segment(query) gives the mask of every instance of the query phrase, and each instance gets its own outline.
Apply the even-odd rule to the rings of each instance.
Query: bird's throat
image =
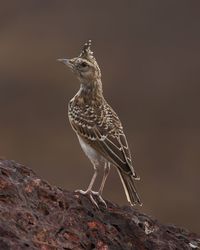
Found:
[[[81,97],[87,100],[87,102],[91,100],[92,101],[101,99],[103,96],[102,84],[101,80],[95,80],[97,81],[89,82],[82,82],[80,86],[79,95]]]

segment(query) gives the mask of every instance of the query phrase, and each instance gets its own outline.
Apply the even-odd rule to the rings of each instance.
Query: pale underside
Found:
[[[88,144],[78,135],[78,138],[82,149],[87,156],[90,160],[92,163],[94,167],[94,168],[98,168],[100,166],[104,166],[107,161],[104,157],[97,152],[93,147]]]

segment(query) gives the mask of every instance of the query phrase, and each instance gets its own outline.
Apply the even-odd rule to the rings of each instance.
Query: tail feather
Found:
[[[124,173],[119,169],[118,168],[118,172],[123,185],[128,202],[130,202],[130,203],[132,206],[136,204],[142,205],[140,198],[135,187],[134,181],[134,177],[131,175],[127,175],[129,174]]]

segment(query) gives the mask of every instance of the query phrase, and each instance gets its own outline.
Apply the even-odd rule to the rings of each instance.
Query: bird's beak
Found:
[[[69,66],[71,64],[69,59],[57,59],[57,61]]]
[[[74,64],[72,60],[70,59],[57,59],[57,61],[66,65],[72,70],[74,69]]]

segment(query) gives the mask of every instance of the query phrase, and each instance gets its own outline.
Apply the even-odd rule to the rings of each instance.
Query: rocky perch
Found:
[[[134,208],[128,206],[120,207],[108,202],[108,209],[100,205],[99,209],[92,204],[87,196],[82,195],[64,190],[60,188],[52,186],[47,182],[41,179],[30,169],[13,161],[4,160],[0,160],[0,250],[8,250],[39,249],[45,250],[64,249],[73,249],[77,250],[82,249],[99,249],[104,250],[108,249],[115,250],[120,249],[124,250],[129,249],[135,250],[172,249],[198,249],[200,244],[200,238],[197,234],[191,233],[184,229],[171,225],[164,225],[146,215],[139,212]]]

